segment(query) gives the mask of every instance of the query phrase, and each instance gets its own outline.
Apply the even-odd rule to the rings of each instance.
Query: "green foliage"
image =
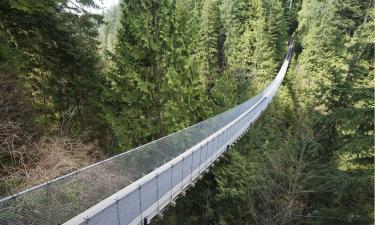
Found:
[[[85,13],[82,7],[69,5],[68,1],[2,1],[0,5],[1,17],[1,31],[6,40],[3,46],[9,50],[16,51],[17,57],[24,58],[23,62],[12,62],[21,70],[14,74],[24,83],[32,98],[32,102],[37,109],[43,112],[38,120],[42,120],[45,128],[59,124],[61,130],[66,130],[67,113],[73,110],[76,115],[74,120],[77,128],[82,129],[94,124],[91,119],[95,120],[96,112],[95,99],[98,95],[98,86],[99,82],[98,73],[98,58],[96,54],[97,48],[95,20],[100,19],[96,16]],[[78,1],[81,5],[92,6],[94,1]],[[2,54],[8,54],[6,49],[2,48]]]
[[[223,43],[222,24],[220,14],[220,6],[221,2],[217,0],[210,0],[206,1],[202,1],[201,5],[201,9],[197,8],[195,13],[199,13],[197,17],[200,22],[198,25],[199,27],[197,46],[197,60],[201,65],[200,69],[202,73],[206,75],[209,82],[211,82],[216,78],[214,78],[218,73],[223,71],[223,55],[223,51],[220,47]]]
[[[203,102],[205,102],[204,91],[205,80],[202,75],[197,72],[197,67],[194,63],[193,54],[193,37],[194,27],[190,27],[191,15],[182,13],[186,11],[191,13],[190,5],[182,1],[166,1],[131,1],[125,2],[121,5],[122,15],[115,49],[112,59],[114,63],[114,69],[108,78],[108,95],[103,106],[106,112],[105,117],[112,128],[120,145],[126,149],[142,144],[183,128],[204,118],[206,114]]]
[[[262,89],[273,79],[285,53],[288,34],[295,37],[296,54],[283,87],[268,111],[244,138],[211,173],[190,192],[187,198],[180,199],[175,210],[170,212],[160,224],[368,224],[373,216],[373,113],[373,46],[374,10],[369,0],[250,0],[126,0],[104,14],[104,25],[101,17],[87,12],[84,7],[96,7],[93,0],[10,0],[0,2],[0,79],[11,81],[15,90],[24,89],[12,99],[22,99],[19,109],[28,102],[33,111],[32,122],[40,127],[37,131],[77,134],[89,129],[92,138],[101,137],[100,142],[112,154],[143,144],[196,123],[242,102]],[[26,120],[18,108],[9,118],[15,121]],[[2,161],[11,159],[9,154],[1,154]]]
[[[79,0],[75,1],[61,0],[5,0],[0,2],[0,134],[0,173],[3,178],[0,187],[1,194],[9,193],[9,188],[13,188],[12,181],[18,190],[22,187],[29,178],[29,174],[24,171],[33,171],[43,154],[35,150],[44,138],[48,137],[63,136],[90,137],[92,141],[103,138],[106,124],[101,123],[98,104],[102,80],[98,54],[97,27],[101,20],[100,16],[91,14],[86,11],[86,7],[96,7],[93,0]],[[63,145],[55,149],[64,149]],[[43,173],[50,174],[47,169]]]
[[[332,198],[315,200],[324,203],[319,206],[323,208],[320,213],[337,218],[346,218],[350,215],[357,224],[368,224],[370,219],[373,215],[373,205],[368,203],[368,198],[373,198],[373,191],[371,187],[373,183],[373,132],[374,128],[373,119],[373,83],[372,79],[373,69],[372,63],[373,59],[373,49],[372,32],[374,28],[373,11],[370,7],[371,3],[364,1],[344,1],[339,3],[332,1],[304,1],[300,15],[300,29],[303,35],[302,42],[303,51],[301,57],[303,65],[303,70],[312,86],[308,89],[314,98],[316,124],[315,128],[319,142],[323,145],[320,155],[328,161],[336,161],[339,165],[331,179],[333,192]],[[334,222],[322,219],[320,224],[342,224],[339,219]]]
[[[123,2],[120,11],[121,17],[117,31],[117,40],[113,54],[109,53],[113,67],[109,70],[103,104],[104,116],[112,128],[118,143],[126,149],[145,143],[187,126],[216,112],[221,112],[245,100],[268,80],[265,75],[269,76],[275,72],[281,54],[278,50],[283,48],[286,31],[286,23],[283,17],[283,6],[281,0],[266,4],[261,1],[256,1],[250,5],[242,1],[232,2],[216,0],[204,1],[174,1],[168,0],[155,2],[147,0],[143,2]],[[233,64],[238,61],[235,57],[243,55],[241,64]],[[242,51],[243,43],[248,43],[246,51]],[[112,18],[109,23],[115,24],[116,19]],[[209,111],[201,105],[214,109]],[[233,15],[229,7],[235,9]],[[253,84],[251,91],[249,83]]]
[[[120,24],[119,25],[121,15],[121,11],[120,10],[119,5],[116,5],[104,12],[103,17],[103,24],[100,25],[99,30],[99,37],[101,45],[101,49],[105,52],[106,51],[113,51],[115,47],[116,40],[117,30]]]
[[[242,1],[238,0],[230,3],[226,3],[226,7],[230,7],[229,11],[232,15],[225,15],[225,26],[228,30],[227,39],[225,44],[228,58],[228,67],[234,71],[244,71],[248,72],[250,77],[257,86],[252,87],[261,90],[265,85],[265,83],[271,80],[277,69],[278,63],[282,58],[285,47],[285,43],[287,32],[287,25],[283,6],[281,1]]]
[[[214,102],[219,112],[226,105],[236,104],[236,93],[222,91],[237,88],[233,72],[250,71],[250,90],[243,90],[251,93],[252,89],[261,88],[275,73],[283,46],[283,40],[276,37],[285,37],[285,26],[289,26],[289,34],[295,30],[297,53],[285,82],[286,89],[279,92],[278,97],[266,114],[234,148],[229,153],[225,161],[215,168],[205,181],[198,185],[199,190],[192,190],[188,196],[179,201],[176,212],[188,208],[192,211],[189,215],[178,213],[170,212],[161,224],[179,224],[178,221],[186,221],[184,224],[237,224],[372,224],[374,207],[373,202],[373,99],[373,46],[374,12],[369,1],[328,1],[306,0],[281,2],[257,1],[223,1],[221,6],[223,27],[226,34],[225,51],[227,66],[223,76],[217,79],[212,90]]]

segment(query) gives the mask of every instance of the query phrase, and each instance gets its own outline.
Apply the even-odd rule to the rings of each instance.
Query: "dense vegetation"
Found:
[[[92,0],[82,0],[74,2],[63,0],[32,0],[10,1],[0,1],[0,106],[0,160],[2,168],[0,172],[2,177],[1,188],[2,195],[6,189],[27,185],[32,185],[82,166],[94,161],[100,153],[96,151],[97,147],[91,144],[85,145],[84,140],[97,137],[103,130],[102,126],[107,126],[102,121],[99,115],[101,94],[103,88],[101,84],[104,79],[101,69],[100,58],[98,54],[97,25],[101,20],[101,16],[88,14],[83,7],[95,6]],[[48,155],[50,160],[45,161]],[[77,163],[76,158],[81,158]]]
[[[157,219],[156,224],[371,224],[374,216],[373,195],[373,98],[373,50],[374,10],[370,0],[266,0],[128,0],[99,16],[90,13],[85,9],[96,6],[92,0],[28,0],[10,1],[0,1],[0,173],[2,177],[0,192],[4,194],[51,178],[166,135],[219,113],[249,98],[267,85],[274,77],[286,52],[286,42],[290,36],[294,39],[295,52],[284,85],[272,105],[251,130],[205,178],[183,198],[179,199],[176,208],[168,210],[163,219]]]

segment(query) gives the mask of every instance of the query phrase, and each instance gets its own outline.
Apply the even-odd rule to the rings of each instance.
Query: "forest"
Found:
[[[97,15],[88,9],[100,7],[95,0],[0,0],[0,196],[5,197],[183,129],[227,110],[254,96],[273,80],[282,63],[288,48],[287,43],[293,41],[294,49],[290,67],[276,98],[261,117],[242,138],[204,178],[161,217],[153,221],[152,225],[283,225],[292,224],[341,225],[368,225],[374,222],[374,52],[375,11],[371,0],[120,0],[119,4]]]

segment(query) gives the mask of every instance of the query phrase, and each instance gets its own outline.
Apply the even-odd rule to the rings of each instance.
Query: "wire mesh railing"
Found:
[[[180,131],[142,146],[77,171],[54,180],[0,200],[0,225],[47,224],[61,224],[67,221],[72,224],[141,224],[157,214],[211,164],[218,157],[225,151],[226,147],[237,139],[260,115],[275,95],[288,67],[291,52],[290,48],[281,70],[275,79],[264,91],[247,101],[225,112]]]

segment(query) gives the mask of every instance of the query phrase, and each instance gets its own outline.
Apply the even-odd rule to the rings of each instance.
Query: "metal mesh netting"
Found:
[[[276,78],[264,91],[247,101],[223,113],[180,131],[142,146],[136,148],[83,169],[25,191],[13,196],[0,200],[0,225],[10,224],[14,225],[23,224],[61,224],[96,204],[127,186],[133,182],[169,161],[199,143],[237,118],[248,110],[270,92],[272,97],[276,92],[281,82],[286,70],[284,62],[284,65]],[[287,59],[291,56],[288,52]]]
[[[223,113],[188,128],[134,149],[76,172],[39,186],[35,188],[24,191],[15,196],[6,198],[0,201],[0,224],[60,224],[64,222],[101,201],[107,197],[118,191],[177,156],[192,147],[232,121],[247,110],[261,98],[263,94],[259,94],[251,99]]]

